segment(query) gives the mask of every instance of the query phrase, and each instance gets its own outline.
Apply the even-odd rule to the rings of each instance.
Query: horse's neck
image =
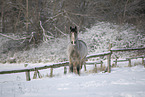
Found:
[[[77,44],[73,46],[75,50],[79,50],[80,46],[79,48],[79,40],[77,38],[76,43]]]

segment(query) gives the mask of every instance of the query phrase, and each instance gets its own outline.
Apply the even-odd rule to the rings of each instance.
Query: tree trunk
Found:
[[[26,0],[26,32],[28,32],[28,3],[29,5],[28,1],[29,0]]]
[[[1,9],[1,32],[5,33],[3,32],[5,32],[5,28],[4,24],[5,26],[4,19],[4,1],[0,1],[2,2],[1,6],[2,4]]]

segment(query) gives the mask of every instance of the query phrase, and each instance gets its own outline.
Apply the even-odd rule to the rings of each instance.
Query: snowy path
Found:
[[[104,73],[86,74],[84,73],[80,76],[72,74],[63,75],[54,77],[52,78],[46,77],[41,79],[37,79],[29,81],[29,82],[24,80],[25,76],[24,74],[18,74],[12,75],[14,74],[8,75],[0,75],[0,97],[144,97],[145,93],[145,68],[142,66],[139,65],[134,67],[129,68],[131,67],[114,68],[111,73]]]

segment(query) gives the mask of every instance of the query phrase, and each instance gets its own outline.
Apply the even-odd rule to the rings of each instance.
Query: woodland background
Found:
[[[35,37],[37,41],[42,40],[43,32],[42,26],[45,30],[45,34],[49,35],[47,36],[59,37],[60,35],[64,35],[69,32],[69,26],[74,25],[78,26],[80,30],[82,30],[87,27],[88,28],[89,27],[98,21],[107,21],[122,24],[127,22],[138,26],[139,28],[144,29],[145,25],[145,0],[1,0],[0,3],[0,31],[5,34],[10,33],[18,34],[27,36],[35,32],[35,33],[37,37]]]
[[[113,23],[119,25],[123,25],[127,23],[134,26],[135,26],[142,31],[136,32],[142,35],[145,33],[145,0],[0,0],[0,37],[5,37],[0,40],[2,41],[6,41],[0,46],[4,49],[1,49],[0,52],[1,54],[5,54],[11,51],[17,51],[28,50],[35,47],[36,48],[44,41],[48,42],[53,39],[66,37],[69,32],[70,25],[71,26],[77,26],[79,30],[79,31],[83,31],[91,27],[98,22],[106,22]]]

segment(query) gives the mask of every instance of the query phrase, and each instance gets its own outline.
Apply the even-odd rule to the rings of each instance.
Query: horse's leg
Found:
[[[78,61],[77,64],[77,74],[80,75],[81,65],[81,60],[80,59],[81,59],[80,57]]]
[[[73,65],[73,72],[77,74],[77,62],[74,62]]]
[[[77,74],[80,75],[80,64],[78,64],[77,67]]]
[[[69,68],[69,72],[73,72],[73,64],[70,64]]]
[[[84,62],[82,61],[81,61],[80,64],[81,62],[80,67],[81,70]]]
[[[86,72],[86,63],[85,65],[86,61],[86,57],[84,57],[81,61],[81,69],[82,69],[83,64]]]
[[[81,68],[82,70],[82,66],[84,65],[84,62],[86,58],[84,57],[81,61]]]
[[[69,58],[69,72],[73,72],[73,64],[71,60],[71,58]]]

